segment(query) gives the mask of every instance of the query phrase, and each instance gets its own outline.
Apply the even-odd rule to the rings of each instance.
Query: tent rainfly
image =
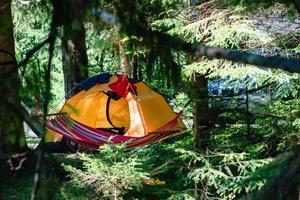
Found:
[[[135,82],[128,80],[124,75],[111,75],[104,73],[87,79],[81,82],[80,86],[82,90],[78,93],[66,101],[60,112],[60,115],[50,120],[47,124],[47,131],[44,139],[47,146],[51,146],[61,142],[64,136],[65,137],[82,145],[92,148],[96,148],[105,143],[117,143],[129,141],[128,147],[135,147],[159,141],[180,133],[185,129],[185,126],[180,118],[180,114],[175,114],[164,98],[159,94],[151,89],[143,82]]]

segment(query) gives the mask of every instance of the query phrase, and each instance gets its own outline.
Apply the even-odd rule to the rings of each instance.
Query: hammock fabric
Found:
[[[67,100],[59,112],[66,115],[56,116],[47,123],[47,129],[44,139],[45,144],[51,148],[57,146],[65,137],[82,145],[95,149],[104,144],[111,143],[121,143],[126,142],[128,148],[132,148],[149,144],[161,141],[167,138],[181,133],[186,127],[180,118],[181,112],[176,115],[163,96],[153,90],[141,81],[133,81],[128,79],[123,75],[110,75],[106,73],[94,76],[83,81],[80,85],[82,90]]]
[[[120,143],[127,142],[127,148],[133,148],[150,144],[161,141],[173,136],[180,134],[181,130],[178,129],[178,125],[177,120],[183,112],[180,112],[176,117],[155,131],[148,135],[141,137],[136,137],[119,135],[108,132],[90,127],[76,121],[65,115],[57,116],[53,119],[49,120],[47,124],[47,128],[57,133],[62,135],[71,140],[78,143],[83,146],[93,149],[98,149],[100,145],[109,144],[116,144]]]

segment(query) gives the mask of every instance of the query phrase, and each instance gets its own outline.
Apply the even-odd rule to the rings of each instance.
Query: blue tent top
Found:
[[[98,83],[108,83],[109,81],[110,74],[108,73],[103,73],[92,77],[90,77],[86,79],[81,82],[80,83],[80,88],[84,90],[87,90],[92,87]]]

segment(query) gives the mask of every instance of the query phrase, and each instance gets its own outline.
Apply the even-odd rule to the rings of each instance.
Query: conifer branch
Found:
[[[148,46],[156,46],[162,48],[171,48],[177,51],[183,51],[187,53],[190,53],[197,57],[201,57],[204,56],[210,59],[222,59],[263,67],[274,69],[280,69],[288,72],[295,73],[293,72],[300,73],[300,59],[295,59],[287,58],[276,56],[263,56],[243,51],[239,51],[222,48],[218,48],[210,47],[200,43],[191,43],[187,42],[180,38],[163,33],[159,31],[154,31],[135,23],[129,21],[123,17],[118,17],[111,14],[105,11],[101,11],[97,12],[94,12],[94,17],[95,16],[112,25],[119,27],[128,33],[128,34],[137,36],[143,38],[143,43]]]

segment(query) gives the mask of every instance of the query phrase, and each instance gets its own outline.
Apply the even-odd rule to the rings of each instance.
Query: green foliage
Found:
[[[281,142],[278,146],[278,150],[282,151],[293,148],[298,144],[299,144],[299,135],[300,129],[299,125],[300,113],[299,114],[300,106],[300,100],[298,99],[292,99],[294,100],[284,101],[278,101],[271,104],[270,108],[270,112],[277,116],[281,116],[281,120],[278,120],[276,126],[280,129],[282,133],[281,138],[282,136],[282,140]]]
[[[175,199],[179,196],[193,195],[189,190],[191,181],[187,181],[186,175],[189,170],[186,163],[179,157],[180,154],[175,150],[179,147],[183,147],[187,148],[192,147],[192,138],[189,136],[181,139],[174,143],[165,143],[155,144],[131,150],[124,149],[124,146],[103,146],[99,153],[91,155],[85,154],[79,154],[80,159],[83,161],[83,167],[73,164],[65,164],[64,167],[70,174],[71,181],[62,188],[60,194],[65,199],[72,199],[72,196],[78,196],[75,198],[80,199],[85,197],[94,198],[106,198],[110,199],[114,197],[116,190],[118,194],[118,198],[130,199],[134,198],[143,199]]]
[[[283,3],[288,5],[292,3],[292,1],[290,0],[257,0],[259,1],[255,0],[217,0],[224,6],[237,6],[239,5],[244,7],[249,6],[253,9],[254,7],[258,5],[262,5],[266,8],[267,8],[277,3]]]
[[[183,22],[175,18],[166,18],[162,19],[156,20],[151,24],[154,29],[163,30],[165,29],[168,30],[178,27],[180,27],[184,25]]]
[[[14,16],[16,54],[17,60],[22,61],[25,57],[26,53],[47,38],[49,32],[51,20],[51,13],[52,9],[49,2],[30,3],[26,5],[13,0],[12,10],[13,8],[13,18]],[[48,46],[45,46],[37,52],[30,60],[25,69],[20,69],[22,84],[21,96],[24,103],[30,108],[39,108],[40,110],[46,92],[45,89],[45,82],[44,75],[48,60],[49,55],[48,52]],[[52,85],[50,106],[55,106],[64,97],[63,82],[63,75],[61,65],[60,44],[57,40],[52,65],[51,79]]]
[[[251,177],[253,172],[265,165],[271,161],[270,159],[262,160],[253,160],[249,159],[249,155],[242,153],[238,153],[228,152],[224,153],[216,152],[217,153],[210,152],[205,155],[198,155],[192,152],[185,152],[185,150],[179,150],[183,152],[183,155],[192,155],[199,166],[193,170],[187,175],[192,178],[193,178],[196,183],[200,183],[205,189],[201,192],[203,197],[206,199],[212,198],[231,199],[236,199],[240,194],[247,193],[260,189],[264,185],[265,181],[262,177]]]
[[[284,153],[276,157],[270,164],[266,165],[258,170],[252,174],[252,177],[265,177],[266,183],[262,189],[252,194],[248,195],[248,198],[253,199],[279,199],[283,197],[286,198],[297,198],[297,192],[295,192],[296,186],[300,178],[298,174],[294,168],[299,165],[299,150],[297,149],[292,151]],[[274,188],[278,188],[275,193]]]
[[[193,13],[185,15],[185,18],[179,17],[173,17],[171,22],[168,17],[166,20],[160,20],[153,23],[162,30],[167,29],[169,34],[181,37],[190,42],[200,42],[215,47],[220,47],[246,51],[262,55],[279,55],[284,57],[297,56],[296,53],[288,54],[286,48],[295,48],[297,37],[297,33],[291,33],[278,39],[271,33],[261,28],[255,20],[255,16],[249,18],[249,13],[245,13],[235,9],[231,9],[227,4],[237,5],[243,2],[247,4],[247,1],[232,1],[224,2],[227,7],[220,9],[215,1],[209,1],[195,8],[194,13],[200,12],[205,16],[198,15],[196,19]],[[214,59],[212,60],[203,58],[193,63],[184,66],[183,71],[183,79],[189,83],[191,75],[195,72],[205,75],[210,79],[221,78],[230,79],[230,81],[238,84],[243,83],[251,88],[270,83],[274,83],[274,90],[275,98],[294,98],[298,96],[299,75],[286,73],[278,70],[271,70],[263,68],[259,68],[249,65]],[[264,14],[258,9],[256,12],[267,16],[270,11],[274,9],[279,13],[284,16],[291,12],[288,7],[281,4],[271,4]],[[274,45],[276,45],[282,48],[274,48]],[[260,49],[261,46],[265,46],[265,48]],[[190,23],[185,22],[190,20]]]
[[[187,136],[174,143],[156,144],[128,151],[119,146],[106,146],[100,150],[100,154],[90,155],[84,154],[80,154],[83,164],[82,169],[73,167],[69,165],[63,165],[70,174],[72,184],[64,188],[62,192],[67,196],[76,194],[76,199],[80,199],[81,196],[108,198],[113,198],[116,190],[119,198],[132,198],[137,197],[140,199],[193,199],[193,190],[194,181],[199,182],[203,187],[201,193],[203,199],[219,198],[226,199],[233,199],[257,190],[263,186],[265,182],[264,176],[252,176],[253,172],[270,163],[271,159],[253,159],[250,154],[218,151],[212,152],[208,151],[203,154],[198,154],[193,151],[192,142],[192,137]],[[148,185],[153,178],[165,181],[166,185]],[[70,186],[75,188],[70,190]]]
[[[71,180],[60,189],[59,199],[85,199],[89,198],[112,199],[193,199],[194,191],[194,182],[200,183],[202,199],[234,199],[253,192],[261,188],[271,180],[271,173],[266,172],[268,168],[277,175],[282,170],[277,170],[276,165],[267,166],[272,160],[266,158],[294,148],[299,142],[300,120],[300,104],[298,99],[283,101],[299,96],[299,75],[220,60],[199,59],[190,65],[186,65],[187,56],[181,52],[171,52],[167,60],[173,60],[179,67],[183,66],[182,76],[189,85],[191,76],[195,71],[205,75],[210,79],[224,78],[237,85],[242,83],[252,89],[267,83],[275,83],[271,86],[273,97],[276,101],[265,107],[261,116],[251,116],[251,132],[248,135],[244,111],[236,110],[232,113],[223,113],[210,131],[211,135],[207,151],[197,155],[193,150],[193,139],[190,129],[187,134],[165,142],[127,151],[123,146],[105,146],[97,153],[79,153],[83,166],[78,166],[78,163],[67,163],[63,165]],[[271,12],[275,1],[264,1],[240,0],[228,1],[230,0],[210,1],[191,8],[187,1],[171,0],[146,0],[123,13],[125,19],[149,28],[183,38],[187,41],[204,43],[210,46],[227,48],[257,53],[257,48],[279,46],[279,55],[290,56],[285,51],[290,48],[299,51],[298,34],[292,34],[276,39],[266,31],[261,30],[247,13],[240,11],[255,5],[258,11],[266,6],[272,6],[264,12]],[[145,47],[140,37],[126,34],[118,28],[106,25],[102,22],[89,21],[85,24],[89,61],[90,76],[101,72],[120,73],[120,58],[119,41],[124,44],[127,58],[132,65],[133,56],[137,56],[143,79],[156,88],[169,99],[176,112],[180,111],[188,100],[188,89],[172,98],[177,91],[171,87],[172,69],[164,60],[163,49],[157,49],[154,43],[152,47]],[[24,5],[14,1],[13,5],[16,43],[17,59],[22,60],[26,52],[47,37],[50,25],[51,5],[46,1]],[[32,108],[43,102],[45,91],[44,75],[49,55],[47,45],[32,57],[25,70],[21,69],[23,87],[21,97],[25,104]],[[56,105],[63,96],[63,78],[61,66],[60,44],[58,40],[55,47],[51,76],[52,88],[52,105]],[[100,1],[101,8],[114,13],[119,1]],[[189,104],[183,116],[188,128],[192,128],[192,108]],[[294,10],[288,7],[285,17],[292,21],[296,16]],[[273,55],[271,51],[262,55]],[[9,196],[15,192],[10,189]],[[53,182],[58,182],[55,176]],[[77,24],[71,24],[76,28]]]
[[[280,100],[272,103],[264,109],[260,115],[252,115],[252,123],[250,131],[250,136],[247,132],[247,124],[246,126],[244,111],[239,114],[235,113],[225,113],[221,115],[220,121],[227,122],[225,126],[221,126],[215,129],[212,133],[212,143],[213,147],[222,150],[230,149],[239,152],[247,152],[254,158],[262,158],[270,156],[274,156],[281,152],[285,152],[294,148],[298,145],[299,141],[299,99],[293,99],[295,100],[284,101]]]
[[[213,32],[212,31],[211,41],[206,44],[208,44],[212,46],[233,49],[239,49],[248,48],[251,43],[251,48],[255,47],[257,44],[264,43],[270,41],[270,37],[266,34],[256,29],[255,28],[251,23],[251,21],[247,20],[238,20],[238,21],[234,23],[227,26],[226,25],[219,28]],[[234,16],[229,19],[234,20],[235,20]],[[239,18],[238,16],[235,17]]]
[[[124,151],[124,146],[113,146],[116,148],[112,148],[108,146],[103,146],[100,150],[99,155],[95,156],[84,154],[80,154],[80,159],[84,161],[82,169],[77,169],[69,165],[64,165],[65,170],[69,172],[73,185],[80,188],[84,188],[88,187],[94,191],[96,195],[104,199],[122,199],[126,191],[131,190],[134,188],[140,189],[142,185],[142,180],[148,178],[148,174],[140,168],[141,163],[139,162],[137,157],[133,155],[126,157],[126,153]]]
[[[287,35],[285,35],[282,37],[277,38],[275,41],[276,46],[277,46],[284,49],[293,49],[297,51],[298,42],[296,42],[300,37],[300,33],[298,32],[293,32]]]

